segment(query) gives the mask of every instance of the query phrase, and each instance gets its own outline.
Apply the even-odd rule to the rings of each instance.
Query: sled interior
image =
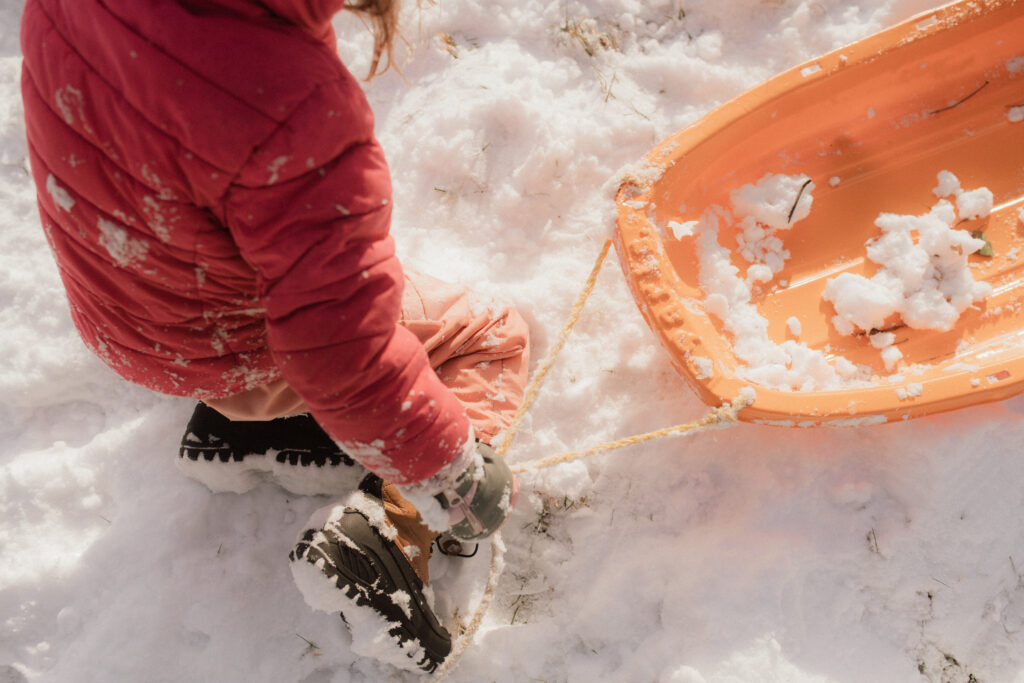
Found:
[[[645,157],[650,169],[627,179],[619,192],[616,249],[638,306],[679,370],[710,405],[732,400],[750,383],[739,378],[730,335],[703,307],[694,238],[675,239],[665,224],[695,220],[711,205],[729,206],[729,192],[768,173],[809,175],[814,184],[812,213],[784,234],[791,255],[784,270],[754,293],[754,303],[769,322],[769,335],[776,343],[792,337],[785,320],[794,315],[801,323],[800,342],[873,369],[872,387],[816,392],[781,391],[753,385],[758,398],[740,414],[741,419],[807,426],[836,421],[858,424],[899,419],[1005,398],[1024,390],[1024,169],[1024,121],[1010,120],[1014,105],[1024,105],[1024,1],[955,2],[789,71],[729,102],[657,146]],[[873,222],[880,212],[922,215],[939,199],[933,193],[939,170],[953,171],[965,190],[985,186],[994,193],[996,207],[990,216],[957,227],[985,232],[995,256],[970,256],[974,278],[991,283],[995,292],[975,309],[967,309],[951,332],[894,329],[903,361],[890,373],[865,336],[840,335],[829,322],[835,311],[821,296],[827,280],[845,271],[871,276],[877,267],[865,259],[864,242],[881,234]],[[705,378],[692,361],[696,357],[712,359],[715,373]],[[725,247],[736,248],[734,228],[723,226],[718,237]],[[734,265],[749,266],[734,250]]]

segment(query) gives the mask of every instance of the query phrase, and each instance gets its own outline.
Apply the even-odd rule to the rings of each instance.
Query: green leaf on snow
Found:
[[[984,241],[984,245],[974,253],[987,257],[991,257],[994,256],[994,252],[991,243],[982,231],[973,231],[971,234],[973,238],[979,239]]]

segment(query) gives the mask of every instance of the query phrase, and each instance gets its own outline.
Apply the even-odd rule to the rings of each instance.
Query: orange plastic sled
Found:
[[[1010,397],[1024,390],[1024,126],[1017,105],[1024,105],[1024,0],[966,0],[944,6],[789,71],[736,98],[654,148],[645,158],[646,170],[627,177],[619,191],[616,248],[635,300],[676,366],[709,405],[735,400],[745,386],[753,386],[757,399],[739,414],[741,420],[783,425],[868,424],[909,418]],[[784,391],[751,384],[737,374],[743,367],[719,318],[705,311],[694,238],[676,238],[666,224],[694,220],[711,205],[729,206],[729,192],[768,173],[810,176],[815,185],[812,213],[785,234],[785,247],[792,253],[784,269],[751,300],[768,322],[769,337],[778,343],[793,336],[785,321],[795,315],[802,322],[798,340],[811,348],[873,368],[870,386],[826,391]],[[992,295],[962,314],[955,328],[947,333],[898,327],[894,332],[904,360],[890,373],[864,336],[839,335],[830,321],[835,310],[821,297],[827,280],[845,271],[871,276],[876,267],[864,258],[866,241],[880,234],[874,222],[880,212],[922,215],[938,200],[931,192],[940,170],[953,171],[965,189],[987,186],[994,194],[995,208],[990,216],[957,227],[982,231],[992,244],[993,257],[970,256],[973,276],[994,286]],[[723,226],[718,238],[723,245],[735,249],[735,228]],[[733,251],[733,264],[748,265]]]

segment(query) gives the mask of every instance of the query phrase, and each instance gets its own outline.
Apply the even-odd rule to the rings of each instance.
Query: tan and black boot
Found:
[[[354,652],[381,660],[403,669],[433,672],[451,651],[451,638],[436,616],[423,589],[428,583],[427,564],[435,535],[424,525],[414,507],[402,498],[394,487],[369,474],[360,485],[360,489],[338,504],[323,508],[314,514],[290,556],[293,577],[308,604],[316,610],[340,613],[352,634]]]

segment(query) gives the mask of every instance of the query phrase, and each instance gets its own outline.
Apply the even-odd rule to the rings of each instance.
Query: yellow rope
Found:
[[[737,412],[751,403],[752,397],[744,396],[733,402],[712,410],[700,420],[598,445],[582,451],[576,451],[527,462],[511,468],[516,473],[542,469],[597,453],[664,437],[692,433],[737,423]],[[499,581],[504,569],[503,557],[506,549],[498,531],[492,537],[490,570],[484,593],[471,620],[464,628],[454,644],[451,652],[433,676],[438,683],[445,680],[458,663],[480,627],[492,601]]]
[[[497,450],[500,455],[505,455],[514,439],[523,416],[529,409],[554,361],[564,346],[571,332],[579,320],[582,310],[593,291],[598,277],[612,245],[612,240],[608,239],[604,243],[592,269],[556,341],[539,367]],[[596,453],[615,449],[659,438],[680,434],[729,421],[735,421],[737,411],[751,402],[747,401],[716,409],[700,420],[595,446],[582,451],[576,451],[528,462],[512,467],[513,472],[521,473],[531,469],[539,469],[549,467]]]
[[[605,242],[577,300],[555,343],[539,366],[521,404],[497,449],[497,453],[504,456],[512,442],[523,417],[531,405],[548,371],[567,340],[570,333],[578,321],[583,308],[594,288],[599,274],[612,245],[610,238]],[[482,623],[495,592],[504,567],[503,558],[505,547],[498,531],[491,539],[491,562],[488,580],[484,593],[471,620],[456,640],[450,653],[434,675],[434,681],[443,681],[457,665]]]
[[[612,245],[612,240],[608,239],[604,244],[588,278],[567,320],[556,341],[540,365],[534,378],[500,445],[495,451],[504,457],[513,440],[521,420],[531,405],[548,371],[567,340],[570,333],[578,321],[582,310],[586,302],[593,290],[602,267]]]
[[[519,473],[550,467],[598,453],[668,436],[692,433],[737,422],[737,412],[752,402],[752,396],[741,396],[733,402],[712,410],[700,420],[597,445],[581,451],[575,451],[523,463],[512,467],[513,472]],[[558,338],[541,364],[497,451],[503,457],[513,441],[520,422],[532,403],[548,371],[567,340],[570,333],[578,321],[582,310],[593,290],[598,276],[612,245],[610,238],[605,242],[588,278]],[[435,673],[434,681],[443,681],[457,665],[482,623],[493,597],[504,567],[503,559],[505,548],[499,532],[492,537],[490,571],[483,596],[469,624],[462,630],[449,655]]]
[[[500,536],[500,531],[491,536],[491,559],[489,575],[484,593],[471,621],[453,645],[452,650],[440,666],[434,673],[434,681],[443,681],[456,666],[482,622],[491,602],[504,567],[503,559],[506,548]]]
[[[699,420],[662,429],[597,445],[584,450],[568,452],[511,466],[513,472],[518,473],[550,467],[601,452],[612,450],[660,438],[702,430],[737,421],[737,412],[751,403],[749,398],[742,398],[731,404],[727,404],[711,411]]]

